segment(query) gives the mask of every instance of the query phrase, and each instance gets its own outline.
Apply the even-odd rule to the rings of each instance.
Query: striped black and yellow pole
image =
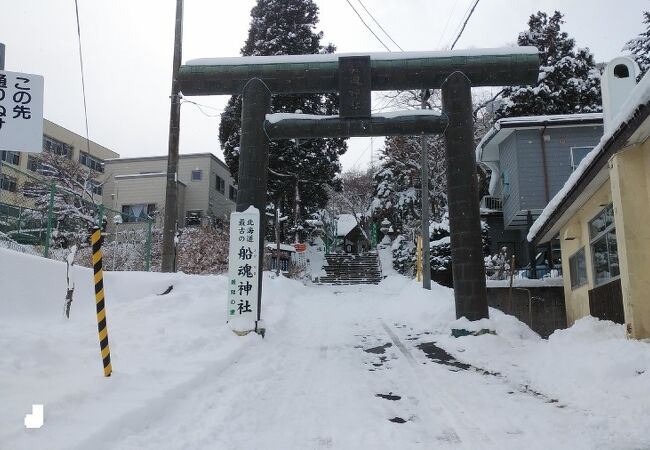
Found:
[[[110,356],[106,318],[105,302],[103,284],[102,253],[101,248],[102,241],[100,227],[93,227],[91,238],[92,250],[92,258],[94,274],[94,281],[96,305],[97,314],[98,330],[102,360],[103,360],[104,374],[107,378],[111,375],[112,371]]]

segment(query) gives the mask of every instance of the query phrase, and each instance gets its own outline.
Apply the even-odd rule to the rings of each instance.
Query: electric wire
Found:
[[[438,41],[437,46],[438,47],[440,47],[440,45],[445,34],[447,30],[456,7],[458,3],[458,0],[455,0],[450,13],[448,17],[447,21]]]
[[[372,14],[366,7],[361,0],[357,0],[359,3],[370,17],[375,23],[391,41],[392,42],[398,47],[400,51],[404,51],[401,47],[390,35],[375,18]]]
[[[468,22],[477,6],[480,0],[476,0],[463,23],[461,28],[458,34],[452,44],[450,48],[452,50],[453,50],[456,44],[462,35]]]
[[[363,24],[373,35],[382,45],[388,52],[391,52],[391,50],[379,37],[376,33],[372,30],[349,0],[345,0],[361,21]]]
[[[85,125],[85,129],[86,149],[88,156],[91,156],[89,133],[87,105],[84,69],[82,47],[82,43],[80,27],[80,21],[78,5],[78,1],[75,0],[75,10],[77,29],[79,54],[81,78],[84,113]],[[94,203],[94,199],[92,193],[92,187],[89,192],[84,182],[84,192],[88,193]]]

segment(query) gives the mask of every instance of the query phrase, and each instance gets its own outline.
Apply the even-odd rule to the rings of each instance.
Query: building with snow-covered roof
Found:
[[[580,161],[598,142],[603,132],[603,115],[599,113],[582,114],[515,117],[499,119],[479,143],[476,149],[477,161],[491,173],[488,194],[481,199],[482,218],[488,223],[492,252],[496,254],[504,247],[508,247],[508,254],[515,254],[517,267],[531,265],[531,254],[526,238],[527,230],[555,194],[560,190]],[[533,277],[542,275],[540,268],[540,273],[531,272]],[[556,255],[559,263],[559,247]]]
[[[625,324],[629,336],[637,338],[650,338],[650,276],[650,141],[650,76],[646,75],[639,84],[635,83],[638,68],[632,59],[619,56],[608,65],[603,76],[603,107],[605,111],[605,133],[593,150],[587,154],[561,190],[552,199],[530,230],[528,239],[538,244],[548,242],[558,235],[561,243],[562,259],[565,269],[564,286],[568,325],[585,316],[589,315]]]
[[[340,214],[336,219],[336,239],[337,237],[336,249],[349,253],[357,254],[367,252],[370,248],[370,243],[368,238],[363,230],[359,225],[356,218],[353,214]]]

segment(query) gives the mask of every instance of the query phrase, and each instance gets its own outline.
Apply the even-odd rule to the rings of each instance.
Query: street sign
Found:
[[[0,150],[19,151],[38,153],[42,152],[43,126],[43,108],[44,80],[42,76],[38,75],[14,72],[0,71]]]
[[[259,238],[260,216],[258,209],[251,206],[244,212],[231,212],[230,223],[229,273],[228,296],[228,309],[227,316],[229,321],[233,319],[242,319],[247,323],[254,324],[257,319],[257,304],[259,284],[258,274],[260,269],[259,264]]]

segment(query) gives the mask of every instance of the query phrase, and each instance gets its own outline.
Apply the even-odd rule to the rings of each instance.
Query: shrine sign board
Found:
[[[16,72],[0,71],[0,150],[40,153],[43,147],[43,107],[44,81],[43,76]]]
[[[229,272],[228,293],[228,309],[227,316],[229,321],[236,318],[249,320],[253,323],[258,320],[257,310],[258,306],[259,272],[259,239],[260,217],[259,210],[250,206],[245,212],[232,212],[230,218]]]

